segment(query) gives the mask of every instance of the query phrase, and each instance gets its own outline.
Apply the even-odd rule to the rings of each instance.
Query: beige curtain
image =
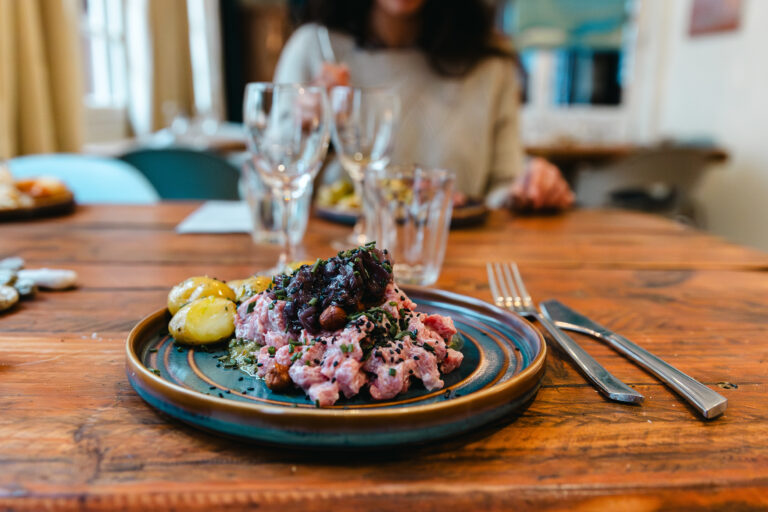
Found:
[[[148,1],[149,32],[151,39],[152,75],[151,86],[152,130],[158,130],[168,125],[163,112],[170,107],[189,116],[194,115],[194,99],[193,80],[189,40],[189,31],[187,7],[187,0]]]
[[[0,0],[0,158],[9,158],[21,154],[80,150],[83,138],[83,78],[79,40],[77,0]]]

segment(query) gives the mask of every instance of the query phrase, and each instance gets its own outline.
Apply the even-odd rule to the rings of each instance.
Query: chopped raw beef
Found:
[[[390,399],[407,390],[416,379],[421,380],[427,390],[441,389],[444,384],[440,374],[455,371],[463,361],[463,354],[446,346],[457,332],[451,317],[417,312],[415,303],[393,283],[388,253],[368,246],[341,253],[339,257],[302,267],[291,275],[277,276],[274,287],[245,301],[237,308],[236,337],[259,346],[250,356],[257,361],[257,376],[264,377],[273,369],[284,372],[286,367],[292,383],[302,389],[313,402],[320,407],[333,405],[342,395],[350,399],[367,386],[371,396],[377,400]],[[317,307],[326,308],[339,307],[335,313],[344,324],[332,330]],[[345,289],[345,284],[363,286],[363,293]],[[385,283],[372,281],[388,277]],[[328,287],[328,295],[323,294],[324,286]]]

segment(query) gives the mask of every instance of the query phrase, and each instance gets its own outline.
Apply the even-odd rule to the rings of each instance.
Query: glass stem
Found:
[[[283,243],[283,250],[280,257],[279,265],[284,272],[287,268],[288,264],[293,261],[294,250],[294,246],[290,236],[290,226],[289,226],[292,197],[290,190],[283,193],[282,210],[282,223],[281,223]]]
[[[366,228],[363,204],[364,200],[363,193],[363,184],[362,180],[353,180],[353,184],[355,192],[360,202],[360,211],[353,229],[353,237],[357,246],[366,243]]]

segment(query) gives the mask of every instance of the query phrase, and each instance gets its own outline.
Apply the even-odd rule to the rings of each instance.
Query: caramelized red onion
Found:
[[[392,280],[392,263],[388,251],[379,251],[372,243],[358,248],[340,252],[337,256],[326,260],[319,260],[313,265],[304,265],[291,274],[282,274],[274,278],[272,288],[266,292],[274,300],[285,300],[287,303],[283,311],[289,331],[297,336],[303,328],[313,335],[323,330],[335,330],[346,324],[347,316],[369,307],[380,305],[383,300],[385,289]]]

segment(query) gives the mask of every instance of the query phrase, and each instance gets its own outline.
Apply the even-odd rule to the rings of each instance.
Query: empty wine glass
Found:
[[[293,201],[302,196],[315,177],[328,149],[330,119],[326,91],[320,87],[291,84],[251,83],[246,86],[244,101],[244,124],[246,129],[248,145],[254,167],[267,186],[271,188],[275,196],[282,199],[281,239],[283,247],[277,266],[271,273],[286,272],[288,268],[287,264],[293,261],[294,241],[290,235],[289,214],[296,209],[291,207]],[[302,209],[303,216],[309,214]]]
[[[389,163],[392,151],[396,126],[399,116],[399,98],[392,89],[382,88],[364,88],[337,86],[329,91],[330,106],[333,118],[332,139],[341,164],[352,179],[357,196],[363,201],[362,184],[366,169],[381,169]],[[358,217],[352,236],[333,244],[338,248],[357,246],[367,242],[365,234],[364,217],[361,213]]]

